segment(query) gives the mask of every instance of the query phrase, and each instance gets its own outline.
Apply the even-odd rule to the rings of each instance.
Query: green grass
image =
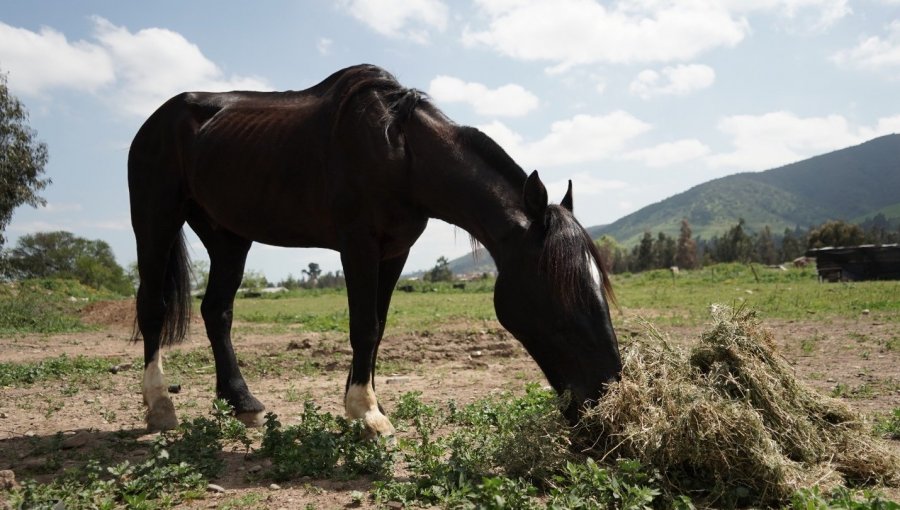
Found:
[[[715,303],[751,307],[767,318],[793,319],[843,317],[858,317],[866,312],[884,321],[900,321],[900,281],[881,281],[846,283],[819,283],[814,268],[780,270],[757,265],[722,264],[692,271],[682,271],[674,277],[668,270],[613,275],[613,285],[622,310],[652,310],[660,314],[652,319],[662,325],[699,325],[707,322],[709,305]],[[439,328],[451,322],[496,320],[493,304],[493,280],[483,280],[460,291],[445,283],[428,286],[420,282],[413,293],[395,291],[388,319],[388,334],[406,333]],[[348,312],[345,292],[332,290],[293,291],[274,299],[239,299],[235,306],[235,319],[251,324],[254,330],[274,333],[297,332],[348,332]],[[897,348],[896,342],[888,342],[887,349]]]
[[[0,284],[0,337],[26,333],[50,334],[82,331],[95,329],[82,324],[78,316],[78,311],[87,302],[94,299],[110,299],[119,297],[108,293],[97,291],[74,280],[58,279],[33,279],[17,282]]]
[[[665,310],[664,314],[654,318],[654,322],[673,325],[695,325],[704,323],[708,315],[708,306],[713,303],[722,303],[735,306],[749,306],[767,318],[797,319],[811,317],[858,317],[865,313],[877,315],[880,320],[900,321],[900,281],[877,281],[846,283],[819,283],[814,268],[780,270],[755,265],[756,277],[750,266],[739,264],[721,264],[694,271],[683,271],[674,276],[667,270],[648,271],[643,273],[615,275],[612,280],[622,309],[640,309]]]
[[[103,358],[82,356],[70,357],[64,354],[55,358],[51,358],[35,362],[18,363],[14,362],[0,362],[0,386],[29,386],[37,383],[64,379],[70,384],[95,378],[99,375],[108,374],[111,367],[119,363],[118,358]]]
[[[338,332],[347,333],[349,329],[349,317],[346,294],[342,292],[317,292],[301,291],[276,299],[238,299],[235,305],[235,320],[258,324],[290,325],[291,331],[304,332]],[[486,321],[495,320],[492,291],[460,291],[442,287],[436,292],[394,292],[388,319],[388,329],[394,333],[419,331],[436,328],[448,322],[459,321]]]

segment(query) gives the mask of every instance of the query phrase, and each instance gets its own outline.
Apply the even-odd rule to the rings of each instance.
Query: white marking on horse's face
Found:
[[[599,269],[595,260],[591,255],[586,253],[585,256],[587,260],[586,261],[589,267],[592,280],[596,286],[598,290],[602,288],[603,281],[602,280],[602,274]]]
[[[384,416],[379,409],[375,393],[371,383],[366,384],[351,384],[349,387],[345,396],[345,409],[347,418],[351,420],[359,419],[363,421],[369,435],[373,436],[377,435],[388,436],[394,434],[394,428],[386,416]]]

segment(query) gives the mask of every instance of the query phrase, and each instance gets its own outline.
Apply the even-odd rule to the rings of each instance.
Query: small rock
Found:
[[[396,501],[391,501],[386,504],[388,509],[395,510],[401,510],[404,506],[402,502]]]
[[[79,448],[83,446],[88,442],[90,438],[90,434],[86,432],[79,432],[65,439],[60,445],[63,450]]]
[[[226,489],[221,486],[214,484],[211,483],[207,485],[207,490],[211,492],[218,493],[224,493]]]
[[[8,417],[6,413],[4,412],[0,412],[0,419],[6,419]]]
[[[868,309],[863,309],[862,312],[863,315],[866,315],[870,314],[870,310]]]
[[[478,350],[475,351],[471,353],[471,357],[475,358],[483,356],[483,355],[482,351]]]
[[[246,470],[250,473],[256,473],[262,470],[262,466],[258,464],[250,467]]]
[[[273,483],[269,485],[269,489],[272,490],[279,490],[282,488],[277,484]]]
[[[30,431],[26,431],[24,435],[26,437],[33,437],[37,434],[32,430],[28,430]]]
[[[11,470],[0,470],[0,490],[11,490],[16,488],[19,486],[15,478],[15,473]]]
[[[117,374],[118,372],[128,370],[132,368],[133,364],[131,363],[123,363],[125,364],[121,364],[110,367],[109,371],[114,374]]]
[[[407,376],[393,376],[385,379],[385,384],[398,384],[408,382],[411,378]]]
[[[179,394],[182,388],[180,384],[174,384],[168,386],[168,392],[174,394]]]

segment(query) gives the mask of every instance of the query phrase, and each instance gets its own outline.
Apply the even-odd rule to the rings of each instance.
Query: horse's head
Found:
[[[527,179],[523,193],[524,209],[530,223],[518,240],[511,244],[503,259],[495,290],[495,308],[499,320],[525,347],[541,368],[556,391],[561,394],[568,393],[572,397],[563,413],[572,423],[578,419],[580,409],[600,399],[608,383],[618,380],[622,366],[615,333],[611,325],[607,295],[610,289],[598,250],[586,232],[572,214],[572,191],[570,182],[568,192],[560,205],[548,204],[547,191],[534,171]]]

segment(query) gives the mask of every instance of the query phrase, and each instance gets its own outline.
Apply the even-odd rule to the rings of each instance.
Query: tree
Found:
[[[41,178],[48,159],[47,145],[36,140],[36,132],[27,125],[28,113],[20,101],[9,93],[6,75],[0,72],[0,248],[6,243],[3,233],[12,217],[13,210],[24,203],[36,207],[47,202],[36,193],[51,183],[50,179]]]
[[[31,234],[21,237],[18,241],[16,247],[6,252],[7,268],[7,276],[15,279],[38,278],[73,278],[88,286],[99,289],[105,289],[128,296],[133,293],[134,288],[122,267],[116,262],[110,246],[103,240],[89,240],[64,231]]]
[[[737,224],[718,240],[716,244],[715,257],[718,262],[750,262],[753,258],[753,245],[752,238],[744,231],[745,220],[741,217]]]
[[[801,239],[799,239],[793,230],[789,228],[786,228],[783,235],[781,245],[781,250],[780,252],[782,261],[792,261],[799,257],[803,256],[805,252],[804,243]]]
[[[686,218],[681,220],[680,233],[676,246],[675,263],[679,268],[688,269],[693,269],[697,267],[697,246],[692,237],[692,230]]]
[[[756,252],[757,258],[761,264],[771,265],[776,263],[777,255],[775,246],[770,227],[766,224],[763,229],[756,238]]]
[[[319,264],[314,262],[310,262],[307,269],[302,270],[302,273],[306,274],[308,279],[309,287],[314,288],[317,286],[317,282],[321,271]]]
[[[676,246],[675,240],[663,232],[658,232],[657,238],[653,245],[653,264],[651,268],[659,269],[664,268],[668,268],[674,265]]]
[[[449,266],[449,261],[442,255],[437,261],[436,265],[427,273],[425,275],[424,280],[435,282],[442,281],[453,281],[453,273]]]
[[[634,260],[634,269],[638,272],[652,269],[654,264],[653,257],[653,240],[651,232],[645,231],[639,244],[634,247],[632,255],[632,259]]]
[[[809,236],[807,243],[808,248],[814,248],[846,246],[853,246],[865,243],[865,233],[861,227],[857,225],[838,220],[834,221],[829,221],[811,230]]]

